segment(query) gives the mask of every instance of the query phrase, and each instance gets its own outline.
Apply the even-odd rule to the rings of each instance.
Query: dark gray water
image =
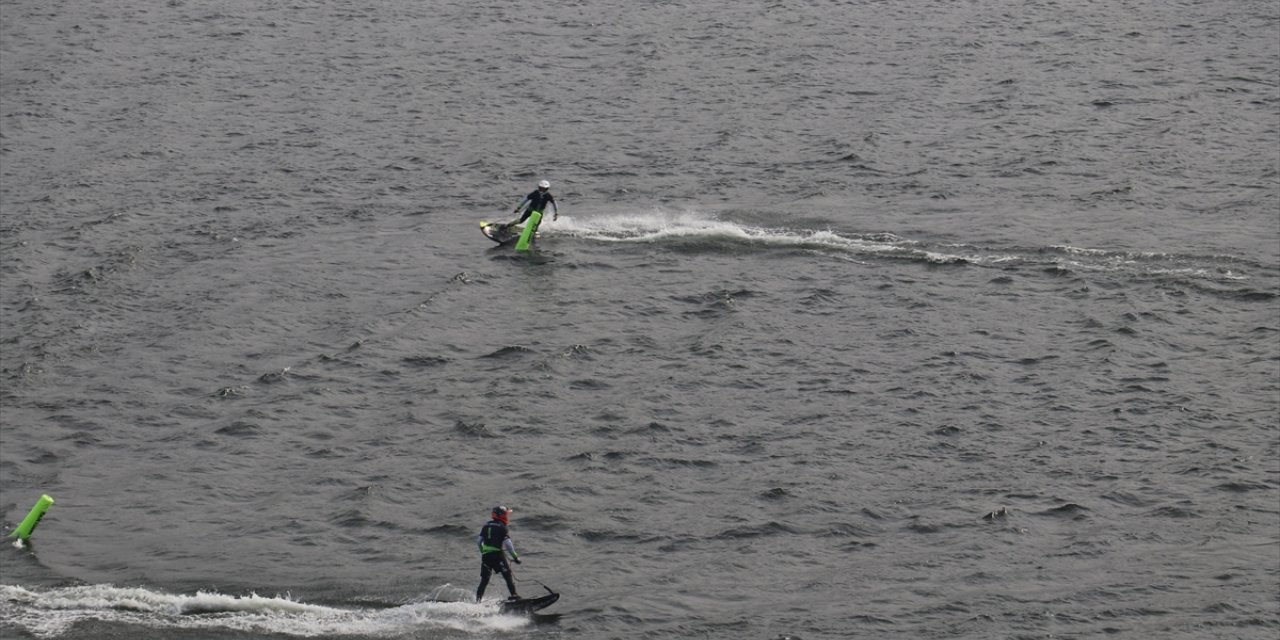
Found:
[[[561,3],[0,0],[0,402],[0,504],[7,533],[43,492],[57,499],[29,546],[0,553],[0,636],[23,638],[804,638],[1271,638],[1280,633],[1280,12],[1272,1],[1180,2],[634,2],[595,0]],[[512,505],[521,593],[562,592],[550,616],[531,621],[468,602],[479,573],[472,538],[495,503]],[[551,179],[562,209],[529,256],[497,248],[477,232],[480,219],[501,219],[540,178]]]

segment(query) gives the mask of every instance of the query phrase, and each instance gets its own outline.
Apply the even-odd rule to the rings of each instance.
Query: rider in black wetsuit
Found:
[[[549,203],[553,210],[553,220],[558,220],[558,207],[553,196],[550,192],[550,183],[545,180],[539,182],[538,188],[526,196],[524,200],[512,211],[518,214],[525,208],[523,215],[517,220],[507,226],[512,226],[522,223],[535,211],[545,214],[545,208]]]
[[[476,595],[477,602],[481,601],[492,573],[497,572],[503,576],[512,599],[518,598],[511,570],[506,559],[507,554],[517,564],[521,563],[509,536],[508,527],[510,509],[499,505],[492,510],[492,519],[482,527],[476,541],[482,555],[481,580]]]

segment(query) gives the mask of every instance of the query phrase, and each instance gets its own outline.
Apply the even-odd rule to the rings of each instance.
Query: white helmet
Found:
[[[538,188],[543,189],[549,189],[551,185],[549,181],[543,180],[538,183]]]

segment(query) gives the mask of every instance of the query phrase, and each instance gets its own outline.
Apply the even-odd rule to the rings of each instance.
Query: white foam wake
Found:
[[[550,236],[570,236],[606,242],[649,243],[677,240],[725,240],[765,246],[813,248],[829,248],[860,252],[881,253],[900,250],[909,243],[889,234],[877,234],[870,236],[838,233],[828,229],[796,229],[759,227],[723,220],[694,212],[671,212],[656,211],[647,213],[606,215],[580,219],[564,215],[557,221],[542,227],[540,233]]]
[[[445,629],[477,633],[510,630],[527,624],[527,618],[498,614],[496,601],[487,603],[423,601],[388,608],[336,607],[302,603],[286,596],[265,597],[256,595],[240,596],[202,592],[193,595],[169,594],[144,588],[128,588],[109,585],[90,585],[37,590],[15,585],[0,585],[0,623],[19,627],[40,638],[58,637],[80,622],[98,621],[176,630],[211,629],[253,633],[316,637],[335,635],[398,636],[429,629]]]
[[[1026,248],[977,246],[960,243],[932,244],[904,238],[891,233],[854,233],[829,229],[779,228],[758,227],[725,220],[697,212],[652,211],[629,214],[616,214],[577,218],[565,216],[543,227],[541,233],[547,236],[577,237],[601,242],[707,246],[745,248],[791,248],[842,259],[882,258],[917,261],[930,264],[965,264],[1001,268],[1022,266],[1047,267],[1085,273],[1112,273],[1142,277],[1165,277],[1222,281],[1242,281],[1250,278],[1240,270],[1245,266],[1232,256],[1199,256],[1153,251],[1129,251],[1058,245]]]

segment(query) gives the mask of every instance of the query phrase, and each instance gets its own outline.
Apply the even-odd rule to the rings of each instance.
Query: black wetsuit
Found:
[[[544,191],[540,189],[536,189],[528,195],[516,208],[517,214],[527,203],[528,206],[516,224],[524,222],[530,215],[534,211],[545,213],[545,208],[549,203],[554,207],[556,206],[554,197],[549,190]]]
[[[492,573],[496,572],[502,575],[510,593],[513,597],[517,595],[512,573],[504,552],[510,552],[513,558],[517,558],[506,525],[497,520],[492,520],[484,525],[477,539],[477,543],[481,552],[481,579],[476,595],[477,602],[481,601]]]

